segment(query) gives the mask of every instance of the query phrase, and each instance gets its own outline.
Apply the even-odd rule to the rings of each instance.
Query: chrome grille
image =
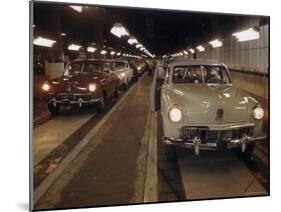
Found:
[[[192,127],[182,127],[180,130],[180,137],[185,140],[192,140],[194,137],[199,136],[201,140],[201,142],[206,143],[206,142],[211,143],[219,141],[226,141],[232,139],[238,139],[242,138],[243,134],[247,134],[247,135],[251,136],[253,132],[253,127],[245,127],[237,129],[229,130],[209,130],[208,128],[204,127],[200,127],[196,128]]]

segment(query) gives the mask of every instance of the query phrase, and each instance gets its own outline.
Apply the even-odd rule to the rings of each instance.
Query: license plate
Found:
[[[218,145],[215,143],[206,143],[207,146],[212,147],[216,147]]]

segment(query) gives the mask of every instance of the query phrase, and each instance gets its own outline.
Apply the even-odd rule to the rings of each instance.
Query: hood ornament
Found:
[[[223,121],[225,119],[224,114],[224,110],[220,108],[220,109],[217,110],[216,119],[218,121]]]

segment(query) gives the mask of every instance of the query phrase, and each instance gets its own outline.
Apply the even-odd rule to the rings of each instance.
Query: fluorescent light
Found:
[[[101,53],[103,55],[104,55],[108,52],[106,50],[102,50]]]
[[[222,46],[222,42],[220,40],[216,39],[214,40],[209,42],[212,46],[214,48],[221,47]]]
[[[185,51],[183,51],[186,56],[188,54],[188,52],[184,50]]]
[[[193,54],[195,53],[195,50],[191,48],[191,49],[188,50]]]
[[[80,13],[82,12],[83,8],[82,6],[78,6],[70,5],[72,6],[68,6],[70,7],[74,10]]]
[[[126,35],[128,36],[129,34],[125,28],[121,23],[115,23],[113,27],[111,28],[110,32],[116,36],[120,38],[123,36],[127,36]]]
[[[137,43],[136,48],[140,48],[144,46],[142,44],[138,44]]]
[[[111,51],[110,54],[113,55],[115,54],[115,51]]]
[[[119,52],[118,51],[117,56],[120,56],[122,54]]]
[[[68,46],[68,50],[77,51],[78,51],[82,46],[74,44],[72,44]]]
[[[258,39],[260,38],[260,33],[252,28],[248,28],[250,29],[243,31],[231,34],[234,36],[238,39],[239,42],[244,41],[246,41]]]
[[[34,39],[33,44],[35,45],[47,47],[52,47],[55,42],[56,44],[56,41],[54,40],[48,39],[41,37],[37,37],[39,38]]]
[[[66,36],[66,33],[61,33],[61,36]]]
[[[96,51],[96,48],[94,47],[89,46],[87,49],[87,51],[92,53]]]
[[[138,43],[137,39],[135,37],[131,36],[130,37],[128,40],[128,43],[132,45]]]
[[[205,51],[205,48],[201,45],[200,45],[196,47],[199,52],[201,52]]]

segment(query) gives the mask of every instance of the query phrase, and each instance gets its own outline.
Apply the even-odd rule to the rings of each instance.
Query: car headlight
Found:
[[[120,77],[123,78],[125,77],[125,73],[123,71],[121,74],[120,72]]]
[[[258,106],[254,108],[253,111],[253,115],[255,119],[259,120],[263,118],[264,114],[264,110],[259,106]]]
[[[42,86],[42,89],[45,91],[49,91],[50,89],[50,85],[49,84],[45,82]]]
[[[181,109],[175,106],[173,106],[169,111],[168,115],[170,120],[173,122],[179,122],[182,118],[182,113]]]
[[[93,83],[88,85],[90,86],[88,87],[89,91],[94,92],[96,89],[96,85],[97,84]]]

